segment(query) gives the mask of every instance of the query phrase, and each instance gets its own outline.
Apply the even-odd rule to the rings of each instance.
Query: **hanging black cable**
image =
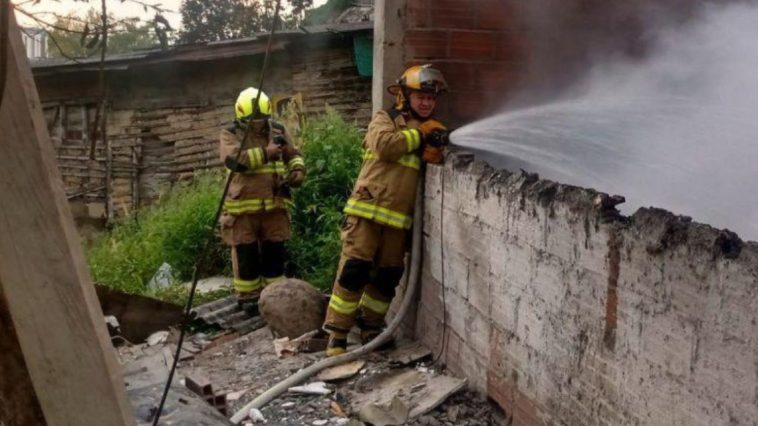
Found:
[[[10,0],[0,0],[0,107],[2,106],[7,77],[8,75],[8,65],[10,52],[9,47],[10,46],[9,41],[10,31],[9,27],[10,7]]]
[[[205,271],[205,263],[211,242],[215,236],[214,230],[223,210],[224,202],[229,190],[230,185],[235,172],[231,170],[228,175],[213,221],[208,228],[208,232],[202,249],[198,253],[193,269],[192,283],[185,309],[176,350],[169,374],[159,405],[153,413],[153,426],[157,426],[171,385],[180,356],[185,335],[189,322],[194,297],[200,273]],[[274,13],[271,29],[269,34],[258,86],[258,94],[253,105],[250,122],[258,115],[260,97],[263,90],[264,79],[270,56],[273,37],[275,32],[278,19],[281,0],[277,0]],[[252,127],[251,123],[247,123],[242,141],[245,142]],[[241,145],[234,162],[238,162],[243,150]]]

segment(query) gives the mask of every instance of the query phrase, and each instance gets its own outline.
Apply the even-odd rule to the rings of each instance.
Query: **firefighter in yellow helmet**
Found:
[[[357,182],[344,210],[347,216],[342,231],[343,246],[337,275],[323,328],[329,334],[328,357],[346,352],[346,336],[356,321],[361,330],[361,338],[364,344],[377,336],[385,326],[384,318],[403,274],[407,231],[411,228],[417,183],[422,161],[442,162],[442,150],[449,135],[444,126],[433,118],[437,96],[448,88],[441,72],[430,65],[419,65],[407,69],[397,83],[387,88],[396,98],[396,104],[391,110],[378,112],[372,119],[363,143],[364,150],[362,167]]]
[[[305,177],[305,164],[300,153],[293,144],[284,126],[271,119],[272,104],[266,94],[253,87],[244,90],[239,94],[235,106],[236,118],[232,125],[220,131],[220,158],[229,172],[234,171],[220,221],[222,240],[231,247],[234,278],[233,282],[240,306],[257,314],[257,301],[263,288],[283,278],[286,258],[285,243],[290,237],[290,222],[288,208],[290,201],[290,189],[301,185]]]

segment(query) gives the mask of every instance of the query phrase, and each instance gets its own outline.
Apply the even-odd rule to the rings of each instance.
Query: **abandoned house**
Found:
[[[251,38],[172,47],[167,50],[151,50],[108,56],[105,61],[107,112],[105,116],[107,135],[105,143],[94,129],[99,93],[99,58],[93,58],[74,63],[64,59],[46,59],[31,62],[67,194],[77,220],[102,221],[125,214],[156,199],[165,185],[204,169],[219,167],[216,143],[219,129],[233,119],[233,102],[242,88],[257,85],[267,42],[267,34]],[[281,115],[289,104],[295,128],[304,116],[324,113],[327,104],[347,118],[366,124],[371,114],[372,41],[373,21],[352,21],[278,32],[272,44],[272,57],[263,88],[275,103],[276,113]]]

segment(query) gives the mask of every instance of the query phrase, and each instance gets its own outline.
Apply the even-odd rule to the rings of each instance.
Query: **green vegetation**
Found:
[[[218,204],[223,176],[219,173],[207,173],[199,176],[192,182],[183,182],[175,185],[156,205],[143,209],[137,214],[118,223],[88,251],[88,261],[94,281],[131,293],[149,294],[148,283],[163,262],[170,264],[176,281],[187,281],[191,279],[195,259],[203,245]],[[227,250],[220,241],[214,240],[210,250],[207,275],[222,273],[228,263]]]
[[[308,122],[303,130],[302,137],[304,141],[302,149],[308,170],[308,175],[303,187],[295,192],[294,200],[295,204],[292,210],[293,238],[289,244],[290,257],[297,275],[321,289],[331,287],[339,259],[341,245],[339,231],[340,224],[343,218],[342,211],[360,167],[362,134],[359,128],[345,121],[334,111],[329,111],[324,117]]]
[[[55,28],[49,31],[48,48],[51,57],[67,57],[82,58],[99,54],[100,49],[101,15],[99,11],[91,8],[83,19],[73,15],[63,16],[56,19]],[[108,16],[109,26],[110,24],[107,45],[107,54],[114,54],[125,53],[137,50],[154,48],[160,45],[159,38],[156,34],[156,22],[144,22],[137,18],[129,18],[117,20],[112,16]]]
[[[164,261],[172,266],[175,283],[190,281],[197,254],[202,248],[217,207],[224,177],[222,173],[207,173],[198,176],[195,180],[174,185],[156,205],[143,209],[137,214],[118,223],[88,250],[88,261],[95,281],[130,293],[148,294],[182,304],[187,296],[187,289],[178,285],[153,293],[147,284]],[[331,286],[337,266],[340,250],[339,227],[342,220],[342,210],[360,166],[362,132],[355,126],[346,122],[335,111],[329,111],[325,116],[308,122],[302,132],[303,151],[308,169],[308,175],[305,184],[295,192],[292,214],[293,238],[289,245],[292,272],[320,288]],[[231,275],[228,250],[217,237],[212,243],[205,277],[220,274]],[[213,295],[196,301],[202,303]]]

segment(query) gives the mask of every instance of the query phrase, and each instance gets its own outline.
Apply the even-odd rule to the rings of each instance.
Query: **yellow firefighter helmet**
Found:
[[[272,105],[268,96],[264,93],[260,91],[260,98],[258,98],[259,94],[259,90],[253,87],[249,87],[241,92],[240,92],[235,105],[235,113],[237,121],[246,121],[252,118],[254,110],[253,105],[257,98],[258,100],[258,108],[255,109],[261,116],[271,116]]]
[[[396,108],[400,110],[408,109],[407,101],[410,91],[418,91],[436,94],[447,91],[447,83],[441,71],[429,64],[416,65],[407,69],[397,81],[396,84],[388,86],[388,92],[396,97]]]

